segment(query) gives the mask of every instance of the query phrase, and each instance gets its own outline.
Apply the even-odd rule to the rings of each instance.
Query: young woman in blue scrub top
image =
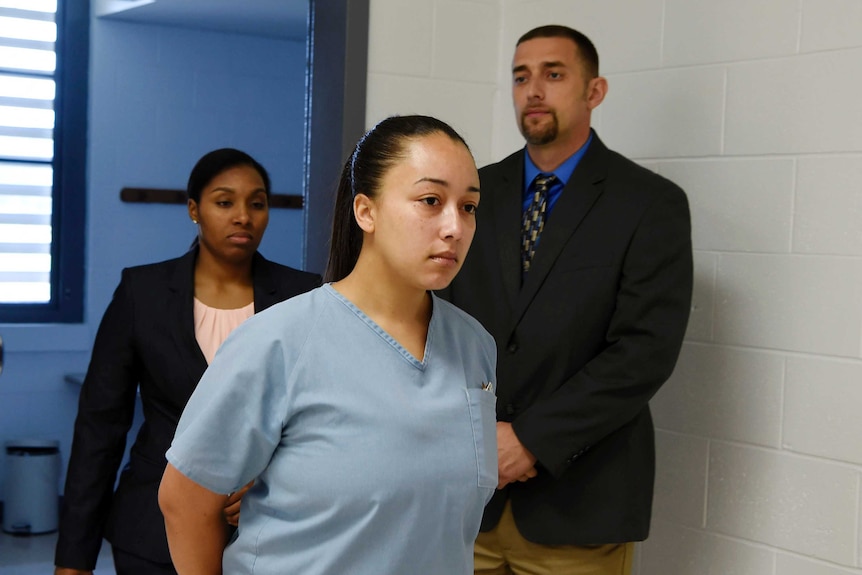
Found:
[[[223,345],[186,408],[169,452],[160,495],[172,557],[179,573],[346,575],[472,575],[472,549],[484,507],[497,483],[494,397],[496,350],[493,340],[477,321],[431,293],[448,285],[461,267],[473,237],[480,194],[476,165],[463,139],[447,124],[426,116],[389,117],[365,134],[343,169],[336,205],[326,285],[253,317],[237,329]],[[238,532],[226,543],[221,512],[228,494],[255,479],[254,486],[243,497]]]

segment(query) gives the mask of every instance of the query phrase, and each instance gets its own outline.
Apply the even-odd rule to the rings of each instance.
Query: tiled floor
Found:
[[[57,538],[57,533],[24,536],[20,535],[11,535],[0,531],[0,575],[51,575],[54,569],[53,562],[54,549]],[[105,542],[102,548],[94,575],[114,575],[113,564],[109,544]]]

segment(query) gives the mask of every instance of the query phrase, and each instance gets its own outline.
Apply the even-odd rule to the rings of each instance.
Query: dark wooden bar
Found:
[[[124,202],[133,203],[187,204],[186,192],[182,190],[161,189],[147,188],[137,188],[123,187],[120,192],[120,199]],[[302,209],[304,204],[302,195],[275,194],[271,194],[269,203],[271,208]]]

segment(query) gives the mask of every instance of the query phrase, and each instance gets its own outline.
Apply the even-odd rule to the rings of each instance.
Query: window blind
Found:
[[[55,84],[57,27],[56,22],[57,0],[0,0],[0,303],[42,303],[51,301],[52,243],[52,195],[54,178]]]

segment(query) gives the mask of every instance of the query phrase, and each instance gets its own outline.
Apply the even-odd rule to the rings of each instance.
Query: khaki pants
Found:
[[[549,546],[532,543],[523,538],[515,525],[510,502],[507,502],[499,523],[493,530],[479,534],[474,547],[474,571],[476,575],[631,575],[634,543],[581,546]]]

